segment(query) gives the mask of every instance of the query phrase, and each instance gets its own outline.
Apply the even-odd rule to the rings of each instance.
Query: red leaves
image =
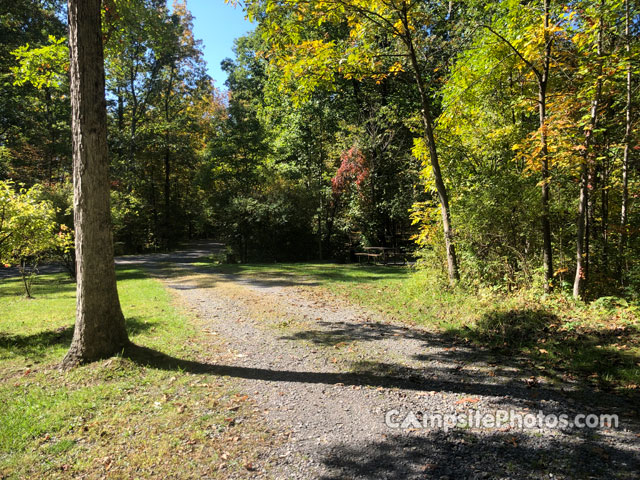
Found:
[[[341,164],[335,176],[332,180],[332,185],[333,193],[337,195],[341,194],[353,183],[360,187],[369,174],[369,170],[366,159],[360,150],[354,146],[341,154]]]

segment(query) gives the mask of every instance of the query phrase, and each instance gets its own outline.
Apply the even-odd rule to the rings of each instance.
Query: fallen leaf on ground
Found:
[[[453,403],[458,404],[471,403],[475,403],[479,402],[479,399],[475,398],[468,397],[457,400]]]

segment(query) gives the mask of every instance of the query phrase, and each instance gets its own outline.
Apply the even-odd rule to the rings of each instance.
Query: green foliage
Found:
[[[57,0],[44,2],[37,2],[30,0],[17,0],[4,3],[0,17],[0,73],[0,150],[0,180],[11,179],[29,186],[39,182],[52,182],[70,173],[70,109],[66,65],[65,43],[66,27],[62,20],[62,2]]]
[[[185,237],[201,234],[208,224],[203,193],[197,180],[202,171],[205,150],[224,111],[223,98],[206,74],[200,44],[193,38],[191,15],[184,4],[176,3],[170,11],[164,2],[156,0],[136,0],[110,4],[105,15],[107,91],[113,101],[109,106],[110,137],[114,182],[113,204],[116,246],[119,253],[171,247]]]
[[[630,1],[629,53],[624,32],[625,2],[551,2],[549,28],[543,27],[543,2],[395,2],[354,0],[246,1],[246,14],[255,20],[255,31],[236,40],[233,58],[222,61],[228,80],[223,93],[206,74],[200,42],[193,37],[191,13],[181,2],[169,8],[163,0],[105,1],[103,14],[115,246],[118,253],[172,248],[186,238],[209,237],[228,242],[234,259],[331,258],[347,262],[362,245],[394,246],[411,254],[418,247],[423,264],[446,265],[441,214],[422,112],[420,83],[431,114],[442,176],[449,198],[453,232],[465,284],[505,291],[541,286],[541,132],[547,135],[549,168],[550,216],[556,285],[565,290],[574,274],[580,165],[588,158],[590,183],[587,290],[588,298],[616,295],[637,298],[639,238],[634,229],[640,218],[633,202],[628,202],[626,225],[620,226],[622,200],[638,196],[637,169],[629,169],[627,194],[622,187],[622,154],[627,139],[632,151],[637,141],[637,99],[632,94],[630,139],[625,138],[626,73],[629,66],[634,86],[638,72],[638,3]],[[40,182],[58,210],[56,222],[73,227],[69,211],[70,165],[69,106],[62,4],[15,0],[0,21],[2,35],[0,97],[0,177],[30,186]],[[544,68],[545,37],[551,42],[545,125],[540,129],[538,106],[539,74]],[[362,153],[362,175],[344,175],[344,157],[354,146]],[[597,127],[591,132],[592,104],[600,84]],[[604,25],[601,56],[597,52],[600,18]]]
[[[69,51],[66,42],[66,38],[60,38],[50,35],[48,38],[49,44],[45,46],[37,48],[31,48],[29,44],[24,45],[11,52],[19,62],[19,66],[12,68],[12,72],[16,78],[14,85],[22,85],[26,83],[30,83],[37,88],[60,88],[67,79],[67,74],[69,67]]]
[[[50,248],[55,237],[55,212],[49,202],[41,201],[42,191],[41,187],[37,186],[29,189],[21,188],[16,192],[12,183],[8,182],[0,182],[0,230],[0,261],[6,264],[13,263],[25,257],[34,256],[39,256]]]
[[[55,210],[49,201],[42,200],[42,188],[38,185],[29,189],[21,188],[17,191],[11,182],[0,182],[0,263],[4,264],[5,268],[17,263],[22,273],[26,296],[31,297],[31,286],[39,261],[47,254],[56,249],[68,250],[72,248],[73,238],[71,233],[66,226],[59,227],[55,220]]]

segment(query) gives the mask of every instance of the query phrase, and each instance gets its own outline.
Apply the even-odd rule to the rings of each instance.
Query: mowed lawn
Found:
[[[2,280],[0,290],[0,478],[67,478],[71,475],[94,478],[182,478],[252,476],[259,466],[259,449],[268,449],[279,437],[265,428],[251,398],[234,388],[234,379],[206,373],[206,363],[215,363],[216,355],[223,347],[199,328],[198,320],[189,318],[160,282],[135,269],[120,269],[118,287],[132,342],[147,349],[135,349],[115,357],[62,373],[57,367],[71,340],[75,305],[74,284],[62,275],[43,275],[36,280],[32,301],[23,297],[19,280]],[[446,287],[438,273],[408,268],[325,264],[213,265],[205,259],[199,264],[212,272],[264,279],[288,279],[330,299],[332,295],[342,296],[380,312],[402,323],[423,325],[453,342],[470,342],[490,350],[496,359],[522,357],[541,375],[559,383],[569,378],[589,382],[597,389],[614,390],[621,395],[637,396],[640,379],[640,337],[637,305],[607,299],[585,305],[560,294],[544,298],[532,292],[504,295],[489,291]]]
[[[467,288],[463,285],[453,289],[448,287],[443,272],[409,267],[324,264],[308,264],[215,265],[203,258],[201,266],[209,265],[212,271],[266,278],[286,278],[311,282],[336,295],[342,296],[384,313],[388,317],[404,323],[424,326],[454,341],[469,342],[490,350],[497,358],[517,355],[526,359],[527,366],[550,380],[557,382],[583,380],[602,390],[614,390],[626,396],[640,396],[640,305],[613,298],[603,298],[587,304],[573,301],[568,292],[545,295],[529,290],[508,294],[485,289]]]
[[[232,474],[251,476],[257,456],[256,446],[268,444],[273,439],[254,416],[252,399],[234,390],[231,379],[199,372],[191,373],[183,365],[196,365],[214,355],[217,347],[204,339],[195,323],[185,316],[159,281],[148,278],[140,270],[120,269],[118,287],[131,339],[135,344],[146,347],[63,373],[57,367],[70,343],[75,309],[75,285],[62,274],[37,277],[32,300],[23,298],[20,281],[4,279],[0,284],[0,458],[0,478],[68,478],[73,475],[88,478],[171,478],[227,477]]]

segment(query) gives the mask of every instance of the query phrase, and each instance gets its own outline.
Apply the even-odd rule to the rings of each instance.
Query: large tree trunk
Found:
[[[602,90],[602,73],[603,67],[601,58],[602,54],[603,31],[604,1],[601,2],[599,25],[597,44],[597,53],[598,57],[596,87],[593,99],[591,103],[589,127],[586,129],[582,163],[578,213],[576,245],[576,270],[573,288],[573,296],[576,300],[580,298],[586,278],[586,273],[585,262],[586,258],[585,243],[585,234],[589,201],[589,172],[591,160],[591,149],[594,132],[597,127],[600,102]]]
[[[550,11],[550,0],[544,0],[544,24],[545,30],[544,34],[545,46],[543,62],[543,69],[541,75],[538,79],[539,89],[539,115],[540,137],[541,149],[540,149],[542,168],[542,217],[541,217],[543,236],[543,263],[545,279],[545,283],[544,288],[546,292],[550,291],[552,287],[553,277],[553,264],[550,219],[550,198],[549,188],[550,178],[547,133],[546,126],[546,100],[551,53],[551,39],[548,34]]]
[[[72,344],[63,361],[64,367],[108,356],[117,352],[129,343],[117,292],[111,230],[109,168],[106,135],[107,124],[101,22],[100,0],[68,0],[72,119],[75,241],[77,268],[77,298],[76,321]]]
[[[631,119],[632,79],[631,40],[630,33],[630,11],[629,0],[625,0],[625,27],[627,62],[626,81],[626,99],[625,116],[626,124],[624,142],[624,149],[622,171],[622,194],[620,223],[621,231],[618,247],[618,260],[617,269],[618,279],[622,282],[624,262],[624,251],[627,242],[628,196],[628,179],[630,150],[631,132],[632,126]]]

